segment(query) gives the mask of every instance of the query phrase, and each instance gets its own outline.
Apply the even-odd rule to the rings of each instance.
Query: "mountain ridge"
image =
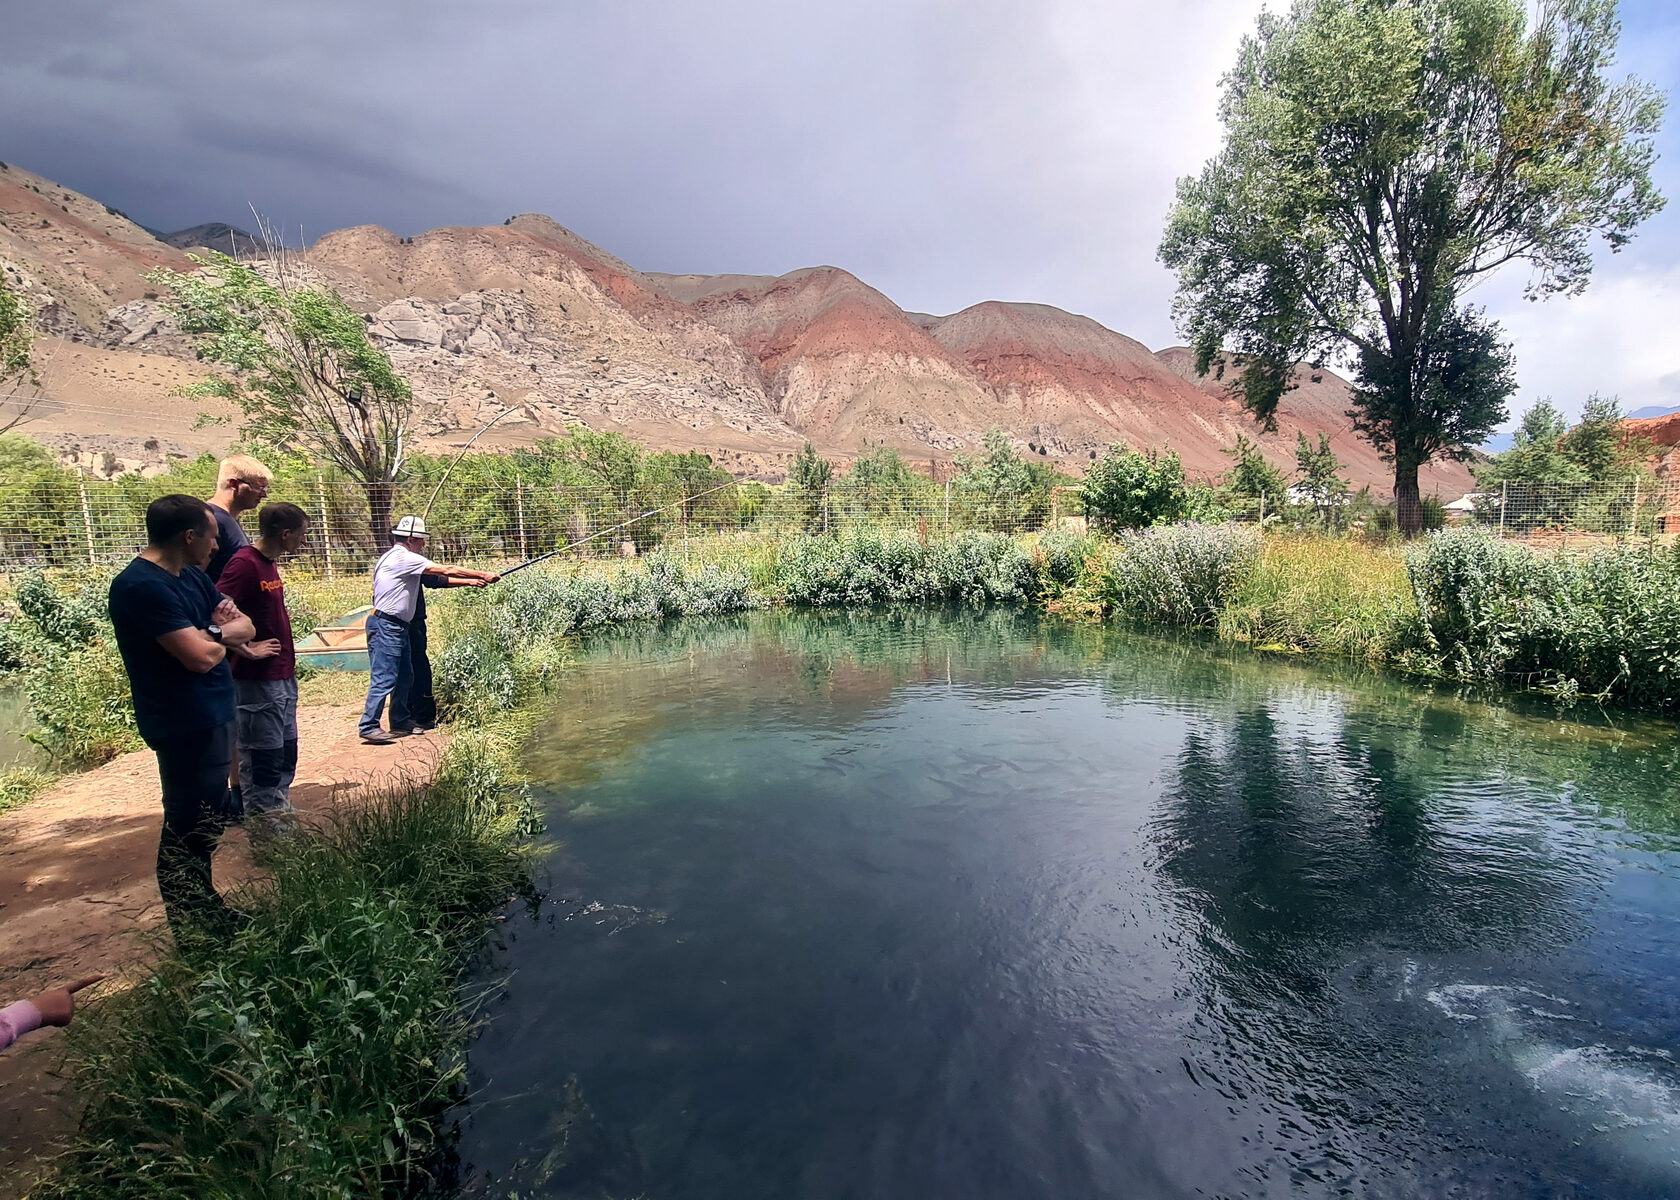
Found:
[[[1157,351],[1092,319],[1047,305],[988,300],[947,315],[909,312],[841,266],[805,267],[779,275],[645,273],[541,213],[523,213],[498,225],[445,227],[404,238],[372,224],[333,231],[296,254],[313,279],[339,289],[415,387],[419,443],[438,449],[463,442],[507,405],[518,409],[479,443],[512,447],[563,430],[571,422],[620,431],[655,448],[704,451],[735,472],[774,480],[805,439],[842,463],[876,445],[894,446],[922,468],[939,473],[994,425],[1062,468],[1077,473],[1110,442],[1175,448],[1193,477],[1222,473],[1239,433],[1252,438],[1272,461],[1292,472],[1296,435],[1327,433],[1355,483],[1387,495],[1391,474],[1346,420],[1348,385],[1330,372],[1305,372],[1280,408],[1277,431],[1261,432],[1219,380],[1194,378],[1181,347]],[[75,371],[50,373],[41,432],[82,445],[120,436],[93,418],[91,401],[121,383],[130,393],[124,407],[166,427],[156,454],[215,447],[185,427],[186,403],[159,391],[156,362],[173,359],[189,370],[193,349],[173,328],[143,274],[154,266],[191,269],[182,252],[87,198],[30,175],[23,191],[0,172],[0,263],[53,318],[46,331],[78,346]],[[1426,469],[1424,491],[1456,496],[1471,484],[1467,469],[1449,462]],[[79,229],[37,235],[33,214],[49,202],[78,212]],[[175,241],[241,234],[213,223],[165,235]],[[101,266],[76,276],[66,262]]]

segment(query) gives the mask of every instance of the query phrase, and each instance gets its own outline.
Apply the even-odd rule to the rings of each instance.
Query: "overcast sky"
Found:
[[[1193,172],[1218,148],[1217,85],[1262,6],[1257,0],[895,0],[815,5],[763,0],[528,0],[273,0],[261,5],[172,0],[113,6],[105,0],[3,1],[7,45],[0,80],[0,156],[168,230],[215,219],[250,227],[249,204],[306,236],[368,222],[408,235],[444,224],[494,224],[517,212],[540,211],[643,270],[774,274],[822,262],[847,268],[906,308],[946,314],[986,299],[1044,302],[1082,313],[1158,348],[1179,341],[1168,311],[1174,282],[1153,256],[1176,177]],[[1523,403],[1547,394],[1572,413],[1591,390],[1620,393],[1627,409],[1680,402],[1680,113],[1669,114],[1658,178],[1671,203],[1621,255],[1604,254],[1588,294],[1534,305],[1520,300],[1521,277],[1505,277],[1478,294],[1516,338]],[[1680,7],[1667,0],[1624,0],[1623,70],[1680,94]]]

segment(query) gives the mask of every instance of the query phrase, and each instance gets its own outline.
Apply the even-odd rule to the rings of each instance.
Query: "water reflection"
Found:
[[[1347,667],[1330,670],[1002,612],[761,614],[593,638],[530,754],[558,840],[554,899],[538,922],[510,921],[512,986],[472,1059],[481,1095],[464,1148],[487,1191],[543,1195],[1001,1197],[1237,1195],[1670,1194],[1680,1177],[1680,1091],[1665,1051],[1680,1035],[1671,992],[1677,953],[1663,932],[1679,914],[1672,727],[1434,693]],[[577,1140],[587,1161],[559,1161],[554,1145]]]

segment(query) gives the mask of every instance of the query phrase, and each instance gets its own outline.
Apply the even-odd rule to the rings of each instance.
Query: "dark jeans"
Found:
[[[411,686],[408,706],[411,719],[419,724],[432,725],[436,723],[437,714],[432,667],[428,658],[426,622],[423,616],[419,616],[410,624],[410,657],[413,682]]]
[[[370,664],[370,687],[365,708],[359,726],[359,732],[364,735],[379,730],[386,697],[390,699],[389,725],[394,729],[410,726],[414,720],[409,710],[409,698],[413,682],[410,648],[410,626],[375,611],[367,617],[366,625]]]
[[[152,746],[158,760],[164,816],[157,861],[158,884],[170,926],[179,933],[185,924],[213,921],[225,916],[226,906],[212,886],[211,858],[222,828],[212,815],[214,804],[226,790],[233,747],[234,725],[231,721],[211,729],[161,740]]]

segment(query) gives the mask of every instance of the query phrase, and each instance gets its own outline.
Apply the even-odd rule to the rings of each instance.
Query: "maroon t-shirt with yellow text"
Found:
[[[217,582],[217,589],[251,618],[255,627],[255,642],[275,637],[281,644],[280,652],[271,658],[255,660],[229,654],[234,679],[275,681],[294,678],[296,673],[295,649],[289,613],[284,600],[283,584],[276,565],[253,544],[239,549],[228,562]]]

